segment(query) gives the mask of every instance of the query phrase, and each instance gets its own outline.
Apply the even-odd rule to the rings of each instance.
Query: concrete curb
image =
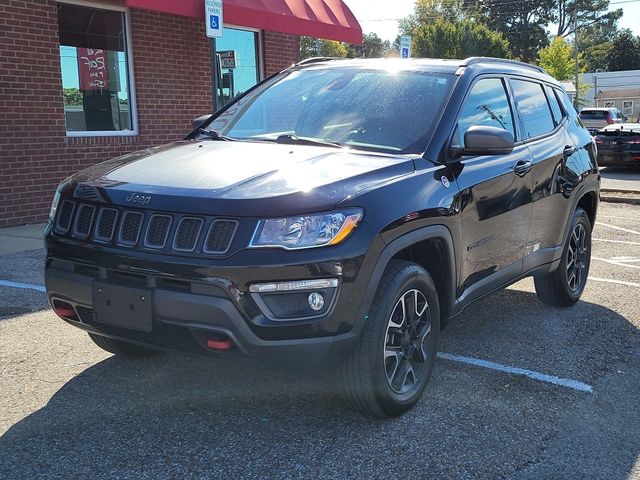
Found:
[[[640,196],[636,197],[623,197],[612,195],[600,195],[600,202],[619,203],[627,203],[631,205],[640,205]]]

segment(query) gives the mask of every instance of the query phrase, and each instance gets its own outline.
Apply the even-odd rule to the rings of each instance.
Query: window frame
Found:
[[[507,76],[496,74],[484,74],[476,77],[472,80],[466,91],[462,100],[459,104],[458,109],[452,130],[449,136],[449,145],[454,145],[464,107],[473,89],[477,83],[483,80],[496,79],[500,81],[503,87],[507,100],[511,114],[514,130],[514,141],[516,146],[522,143],[521,134],[522,136],[520,122],[514,107],[514,100],[510,86],[507,81]],[[469,156],[470,159],[478,155]]]
[[[540,87],[552,120],[554,127],[553,129],[540,135],[528,138],[522,138],[522,141],[525,143],[539,140],[555,134],[562,125],[562,121],[560,124],[555,124],[554,115],[547,96],[545,86],[554,87],[546,83],[546,82],[528,77],[514,76],[505,77],[509,84],[510,90],[514,104],[518,107],[518,103],[512,83],[514,81],[524,81],[538,85]],[[517,114],[523,135],[527,131],[524,124],[524,120],[518,108],[517,110]]]
[[[71,131],[67,130],[66,119],[65,115],[65,131],[68,138],[114,137],[133,137],[139,135],[135,81],[133,58],[132,39],[130,11],[127,7],[105,4],[82,0],[57,0],[58,3],[81,6],[98,10],[116,11],[124,14],[125,42],[125,51],[127,71],[129,106],[131,118],[131,130],[85,131]],[[62,72],[60,69],[60,77],[62,85]],[[58,47],[62,46],[58,41]]]
[[[622,114],[628,116],[633,115],[634,104],[634,100],[622,100]],[[629,113],[625,112],[625,108],[631,109]],[[630,107],[625,107],[625,103],[630,103]]]

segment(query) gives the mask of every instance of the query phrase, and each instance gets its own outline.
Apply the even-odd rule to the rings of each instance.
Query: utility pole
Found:
[[[577,0],[574,4],[574,45],[575,67],[575,85],[576,91],[574,99],[574,105],[576,109],[578,109],[579,91],[579,61],[578,38],[578,4]]]

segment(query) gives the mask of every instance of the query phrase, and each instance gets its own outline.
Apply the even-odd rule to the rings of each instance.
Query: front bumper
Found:
[[[334,260],[307,258],[299,263],[288,265],[274,258],[266,265],[256,266],[256,255],[261,255],[261,261],[269,260],[268,252],[249,251],[246,258],[235,257],[233,264],[230,260],[212,266],[210,260],[185,260],[151,254],[141,255],[103,247],[97,249],[48,235],[45,242],[48,250],[45,274],[48,302],[61,301],[72,305],[77,313],[75,318],[63,318],[68,322],[87,331],[161,349],[212,356],[248,357],[275,368],[300,369],[336,366],[347,358],[356,346],[363,323],[358,318],[369,269],[365,264],[363,273],[363,254],[347,258],[344,251],[338,252]],[[279,322],[264,316],[249,293],[249,286],[253,283],[321,278],[339,278],[340,285],[330,311],[321,318]],[[149,332],[123,328],[111,322],[99,323],[94,312],[94,286],[97,282],[116,285],[120,288],[145,289],[151,292],[152,327]],[[235,348],[221,352],[207,347],[208,339],[230,339]],[[319,255],[320,251],[310,252],[303,255]],[[274,256],[283,252],[272,252]]]

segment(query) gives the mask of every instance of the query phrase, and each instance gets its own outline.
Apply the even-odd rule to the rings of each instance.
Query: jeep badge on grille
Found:
[[[146,205],[150,203],[152,199],[153,198],[149,195],[145,195],[136,193],[133,193],[128,196],[125,200],[130,203],[135,203],[141,205]]]

